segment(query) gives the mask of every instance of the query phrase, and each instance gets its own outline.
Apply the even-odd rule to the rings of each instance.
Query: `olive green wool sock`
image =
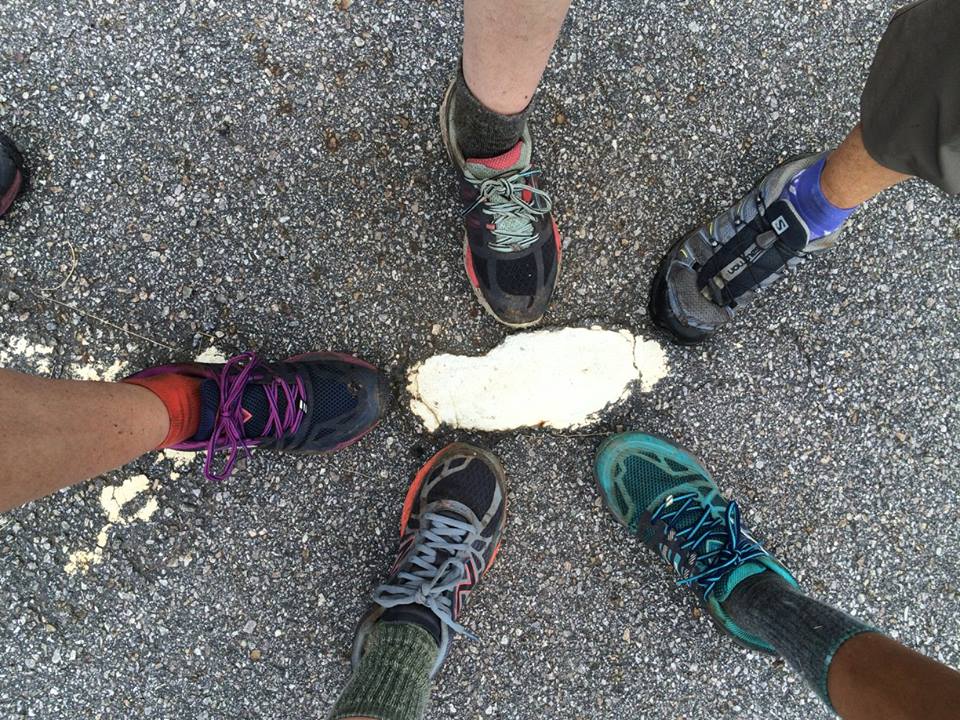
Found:
[[[374,627],[367,641],[365,653],[349,682],[341,694],[329,720],[342,720],[353,717],[368,717],[377,720],[418,720],[423,716],[430,694],[430,672],[438,653],[438,647],[429,632],[418,625],[407,623],[381,623]]]

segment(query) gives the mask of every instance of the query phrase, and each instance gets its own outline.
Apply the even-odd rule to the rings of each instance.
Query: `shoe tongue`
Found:
[[[425,606],[415,603],[410,603],[392,607],[385,610],[379,622],[390,623],[405,623],[418,625],[428,631],[438,646],[442,643],[442,632],[441,621],[434,612]]]
[[[766,209],[765,216],[780,242],[793,251],[802,251],[808,243],[810,235],[807,227],[790,201],[786,199],[781,199],[773,203]]]
[[[739,583],[748,578],[761,573],[769,571],[768,567],[760,562],[751,561],[741,565],[728,573],[720,580],[715,591],[717,599],[721,602],[725,601]]]
[[[487,158],[472,158],[466,159],[467,168],[472,175],[481,180],[488,179],[515,168],[519,169],[529,163],[529,149],[521,140],[513,148],[498,156]]]
[[[263,385],[250,383],[244,390],[241,405],[244,438],[260,437],[269,419],[269,405]],[[207,441],[212,435],[220,405],[220,390],[215,380],[207,379],[202,382],[200,390],[201,400],[201,412],[198,430],[192,441]],[[282,415],[286,408],[286,400],[282,393],[278,399],[278,411]]]

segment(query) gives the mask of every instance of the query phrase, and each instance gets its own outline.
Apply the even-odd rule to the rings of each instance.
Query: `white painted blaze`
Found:
[[[659,343],[634,336],[626,331],[615,331],[594,327],[539,331],[510,336],[501,344],[483,356],[436,355],[409,369],[408,376],[411,409],[431,432],[442,425],[458,428],[491,431],[540,426],[560,429],[575,428],[592,423],[607,406],[626,398],[637,384],[646,392],[668,373],[667,359]]]

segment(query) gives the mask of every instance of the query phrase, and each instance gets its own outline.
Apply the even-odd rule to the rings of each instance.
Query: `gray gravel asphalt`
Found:
[[[310,0],[179,0],[70,3],[18,0],[0,6],[0,125],[22,145],[34,169],[33,191],[0,226],[0,345],[9,366],[63,376],[122,360],[130,369],[193,356],[212,343],[229,352],[255,347],[272,356],[319,348],[352,349],[401,378],[409,365],[437,352],[486,352],[506,335],[476,305],[462,271],[454,176],[443,153],[435,120],[440,95],[459,54],[459,3],[358,0],[347,8]],[[772,718],[818,720],[830,716],[781,661],[742,651],[715,632],[663,570],[602,511],[588,470],[601,436],[618,428],[653,429],[677,439],[705,459],[724,489],[742,501],[748,523],[812,592],[945,663],[960,665],[960,432],[960,202],[913,182],[871,203],[856,216],[843,245],[767,295],[735,326],[702,349],[669,348],[672,373],[649,395],[638,395],[586,431],[473,436],[499,453],[510,475],[512,516],[501,558],[463,617],[483,642],[459,641],[436,685],[429,718]],[[323,718],[348,673],[348,645],[369,591],[393,558],[401,497],[418,464],[454,434],[422,435],[401,396],[397,410],[361,443],[333,457],[303,460],[261,454],[225,484],[204,482],[198,461],[182,469],[153,456],[0,518],[0,718]],[[605,324],[651,334],[644,301],[655,263],[670,241],[732,200],[784,155],[835,145],[857,118],[858,95],[892,0],[759,0],[749,1],[577,2],[545,78],[532,124],[567,246],[564,277],[548,320],[550,325]],[[89,574],[64,572],[70,552],[94,545],[103,520],[99,491],[140,473],[152,480],[160,508],[150,521],[117,527]]]

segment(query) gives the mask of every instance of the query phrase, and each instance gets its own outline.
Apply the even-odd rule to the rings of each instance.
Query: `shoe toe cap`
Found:
[[[712,302],[702,294],[698,286],[697,271],[674,250],[665,257],[655,278],[651,289],[650,312],[654,321],[678,342],[688,344],[702,342],[710,337],[731,319],[730,311]]]

